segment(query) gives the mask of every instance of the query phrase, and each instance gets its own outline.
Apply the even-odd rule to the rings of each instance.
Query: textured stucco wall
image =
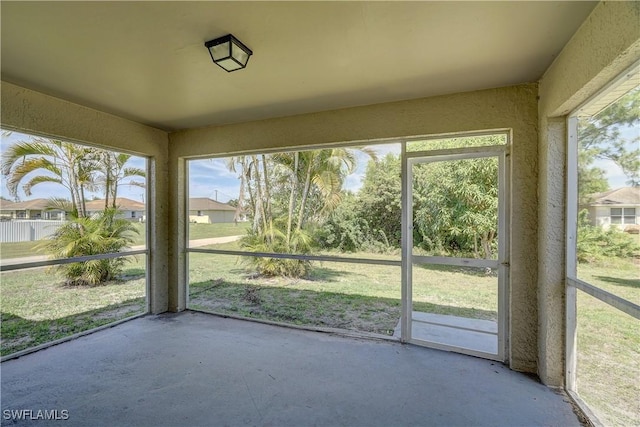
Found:
[[[167,174],[168,136],[166,132],[68,102],[8,83],[2,82],[0,90],[1,105],[0,122],[3,127],[14,130],[71,140],[97,146],[130,152],[149,157],[151,161],[151,171],[149,195],[150,206],[156,206],[151,211],[153,229],[149,236],[151,271],[149,271],[151,286],[150,295],[151,309],[154,313],[165,312],[168,306],[167,287],[168,207],[168,178]]]
[[[537,313],[536,294],[537,272],[537,101],[537,84],[526,85],[382,104],[223,126],[182,131],[170,134],[170,164],[172,176],[179,176],[180,159],[191,157],[316,145],[488,129],[513,129],[513,148],[511,156],[511,235],[510,340],[511,365],[513,369],[535,372],[537,355]],[[175,183],[172,199],[183,191],[184,183]],[[174,291],[182,293],[184,285]],[[177,247],[174,254],[183,253]]]
[[[640,2],[602,2],[597,6],[546,72],[539,84],[539,116],[540,120],[539,163],[539,246],[538,296],[539,316],[539,361],[538,374],[544,383],[553,386],[562,386],[564,382],[565,320],[565,260],[566,164],[567,146],[566,115],[586,101],[610,81],[640,58]]]
[[[545,73],[540,82],[540,111],[544,111],[546,116],[562,116],[567,114],[592,96],[607,83],[640,58],[640,2],[636,1],[600,2]]]
[[[566,118],[551,118],[541,117],[539,154],[540,158],[539,183],[539,238],[538,242],[539,264],[538,276],[539,280],[538,296],[539,314],[539,362],[538,373],[542,381],[550,385],[561,386],[564,374],[564,332],[565,326],[564,317],[565,295],[564,288],[565,266],[565,216],[566,206],[565,202],[566,162]]]

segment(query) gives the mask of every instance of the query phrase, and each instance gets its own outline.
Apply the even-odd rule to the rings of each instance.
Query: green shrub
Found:
[[[273,225],[264,232],[257,232],[253,230],[240,240],[240,246],[244,249],[251,252],[294,254],[307,254],[311,253],[312,247],[312,239],[310,234],[304,229],[296,230],[292,230],[288,240],[286,233],[281,230],[279,226]],[[246,262],[250,264],[260,276],[280,276],[298,278],[307,276],[311,269],[311,262],[304,260],[277,258],[257,257],[247,257]]]
[[[376,253],[387,253],[396,249],[399,245],[399,240],[395,247],[391,245],[384,230],[372,227],[363,210],[357,203],[353,195],[347,194],[343,201],[317,231],[316,235],[319,246],[324,249],[336,249],[342,252],[356,252],[360,251]]]
[[[139,233],[134,224],[124,219],[116,218],[118,211],[110,207],[103,212],[91,217],[77,218],[73,219],[56,231],[40,248],[50,254],[51,259],[68,258],[109,253],[115,253],[120,252],[134,242],[133,235]],[[130,260],[126,258],[111,258],[59,265],[53,269],[63,274],[68,285],[85,285],[94,286],[115,278],[121,271],[123,265]]]
[[[585,263],[600,261],[610,258],[629,258],[640,255],[640,246],[634,241],[633,237],[615,227],[611,227],[605,230],[601,227],[591,225],[589,221],[587,210],[582,210],[579,214],[578,223],[577,254],[578,262],[587,262]]]

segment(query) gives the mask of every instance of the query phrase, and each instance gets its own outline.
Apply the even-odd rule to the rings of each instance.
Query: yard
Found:
[[[88,287],[77,287],[66,286],[61,278],[51,274],[47,268],[41,268],[3,272],[1,276],[1,289],[2,295],[0,337],[0,349],[2,356],[90,329],[138,314],[146,312],[146,300],[145,257],[138,255],[130,258],[132,262],[125,267],[122,280],[110,282],[102,286]]]
[[[189,236],[190,240],[241,235],[246,233],[249,223],[244,222],[236,224],[231,223],[209,224],[189,224]],[[0,243],[0,258],[3,259],[26,257],[37,255],[43,255],[37,248],[41,241]],[[146,223],[133,223],[137,229],[139,234],[134,236],[134,245],[144,245],[146,240]]]
[[[315,263],[311,276],[304,279],[261,278],[249,273],[245,260],[236,256],[193,253],[189,255],[189,308],[306,326],[317,326],[391,335],[399,320],[401,306],[400,267],[330,262]],[[123,279],[95,287],[67,287],[43,268],[2,273],[2,305],[1,350],[4,355],[134,315],[145,311],[145,256],[136,256],[125,268]],[[578,389],[581,395],[607,424],[632,425],[640,416],[636,398],[640,392],[640,328],[637,320],[580,292],[578,301],[579,347]],[[496,275],[460,267],[414,266],[414,310],[487,319],[496,319]],[[602,264],[580,265],[580,276],[607,290],[637,303],[640,299],[640,282],[637,278],[638,266],[627,260]],[[213,231],[215,227],[193,223],[191,230],[192,239],[235,235],[237,228],[232,224]],[[370,254],[349,254],[370,258],[400,259],[399,257]],[[237,241],[214,246],[219,249],[238,249]]]

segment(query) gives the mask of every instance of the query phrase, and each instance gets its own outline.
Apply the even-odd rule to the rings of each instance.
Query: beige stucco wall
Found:
[[[195,157],[213,154],[225,154],[327,144],[489,129],[513,129],[513,149],[511,157],[511,186],[512,192],[511,241],[510,338],[511,365],[514,369],[535,372],[537,353],[537,308],[536,304],[537,260],[536,250],[537,240],[537,85],[526,85],[367,106],[253,122],[181,131],[170,134],[170,173],[179,175],[177,171],[185,157]],[[172,187],[172,200],[177,200],[180,193],[184,198],[184,182]],[[173,291],[177,301],[184,290],[184,283]],[[172,253],[181,254],[181,248],[176,248]],[[178,201],[178,206],[184,205],[184,201]]]
[[[554,386],[562,386],[564,382],[565,308],[564,292],[565,262],[565,198],[567,140],[566,115],[587,100],[610,81],[640,58],[640,2],[603,2],[598,5],[565,47],[539,82],[539,116],[540,120],[539,163],[539,243],[538,247],[539,261],[538,279],[539,335],[538,373],[543,383]]]
[[[168,178],[167,174],[168,136],[166,132],[146,126],[11,84],[2,82],[0,95],[1,99],[0,122],[4,128],[19,131],[64,139],[127,152],[149,157],[150,161],[151,175],[148,180],[149,185],[150,221],[151,230],[148,234],[148,243],[150,250],[150,262],[149,281],[151,285],[149,296],[152,312],[157,313],[166,311],[168,306],[167,284],[168,214]]]

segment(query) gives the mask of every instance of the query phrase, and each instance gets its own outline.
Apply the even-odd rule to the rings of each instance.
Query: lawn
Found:
[[[242,235],[246,233],[249,226],[249,222],[237,223],[239,224],[227,223],[205,224],[189,224],[189,236],[190,240],[194,240],[208,238]],[[35,255],[44,255],[44,253],[38,251],[36,248],[42,241],[0,243],[0,258],[5,259],[34,256]],[[139,233],[133,236],[134,240],[133,246],[144,245],[146,240],[146,223],[133,223]]]
[[[121,280],[109,282],[101,286],[91,287],[71,287],[65,285],[63,279],[53,274],[46,268],[42,268],[5,272],[1,273],[1,287],[2,295],[0,337],[0,351],[3,356],[18,351],[132,316],[146,311],[145,294],[146,285],[144,256],[131,257],[133,262],[126,266]]]
[[[190,290],[189,299],[191,308],[302,325],[338,328],[391,335],[400,317],[401,300],[400,267],[389,266],[327,262],[316,263],[309,277],[302,279],[256,277],[250,273],[246,259],[235,256],[192,253],[189,257]],[[497,310],[497,280],[494,273],[487,275],[483,269],[475,270],[463,267],[449,267],[439,266],[421,267],[415,266],[414,271],[414,310],[494,320]],[[208,246],[216,249],[239,250],[237,242]],[[369,258],[386,258],[373,254],[349,254]]]
[[[605,425],[625,426],[640,425],[640,321],[627,314],[615,309],[583,292],[579,291],[577,301],[578,355],[577,384],[578,392]],[[640,305],[640,264],[616,260],[611,260],[600,264],[580,264],[577,276],[582,279],[635,303]]]

